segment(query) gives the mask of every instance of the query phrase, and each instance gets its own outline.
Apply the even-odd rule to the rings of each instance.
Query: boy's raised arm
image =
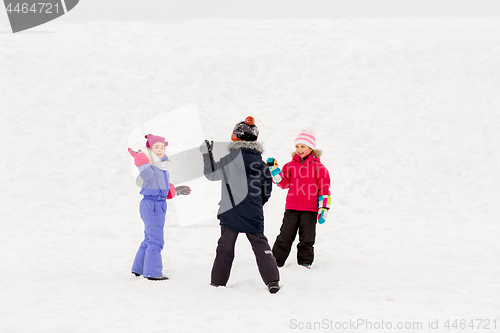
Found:
[[[213,150],[213,141],[204,140],[200,147],[200,151],[203,155],[204,169],[204,173],[206,178],[212,181],[222,180],[223,178],[222,165],[221,161],[217,162],[214,161],[212,150]]]

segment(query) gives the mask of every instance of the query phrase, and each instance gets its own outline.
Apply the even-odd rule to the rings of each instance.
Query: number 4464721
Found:
[[[35,3],[31,4],[25,3],[18,3],[14,6],[10,2],[6,8],[7,12],[10,13],[14,12],[19,13],[47,13],[45,14],[59,13],[59,5],[57,2],[54,6],[52,3]]]
[[[470,330],[474,329],[489,330],[489,329],[496,330],[497,328],[497,320],[481,319],[464,320],[466,319],[459,320],[457,319],[455,320],[447,320],[444,325],[445,328],[450,329],[470,329]]]

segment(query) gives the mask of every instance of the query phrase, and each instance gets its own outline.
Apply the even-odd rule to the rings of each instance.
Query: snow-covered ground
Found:
[[[315,331],[355,332],[388,330],[406,332],[487,331],[500,330],[500,111],[500,19],[456,19],[221,20],[204,20],[146,23],[50,23],[29,31],[12,35],[7,24],[0,26],[0,183],[0,332],[289,332],[313,327]],[[130,132],[148,120],[186,105],[196,105],[205,138],[227,141],[235,124],[251,114],[255,119],[268,157],[273,156],[282,165],[290,159],[294,138],[304,126],[315,127],[318,144],[332,178],[332,208],[327,223],[318,226],[315,264],[310,271],[295,265],[295,249],[281,273],[282,290],[271,296],[261,281],[247,237],[241,235],[228,288],[213,288],[208,284],[219,231],[215,206],[205,209],[202,221],[176,211],[187,201],[195,211],[204,197],[215,199],[220,193],[199,181],[192,191],[199,197],[179,197],[169,202],[163,259],[168,282],[152,282],[130,275],[132,261],[144,231],[138,212],[140,197],[132,174],[127,149]],[[266,234],[272,244],[280,228],[286,192],[275,188],[270,202],[265,206]],[[443,327],[447,320],[490,320],[490,327],[459,329]],[[180,132],[175,122],[162,124],[168,141],[169,131]],[[186,142],[200,134],[185,129]],[[439,330],[428,328],[438,320]]]

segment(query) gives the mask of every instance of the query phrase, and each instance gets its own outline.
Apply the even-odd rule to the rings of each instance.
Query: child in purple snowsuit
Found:
[[[186,186],[180,186],[176,188],[169,181],[169,175],[168,171],[158,167],[154,164],[150,164],[149,158],[142,151],[134,152],[129,147],[129,153],[134,157],[135,163],[139,170],[143,183],[140,194],[144,196],[140,204],[140,214],[145,226],[145,237],[140,246],[135,257],[132,268],[132,273],[138,276],[142,275],[149,280],[167,280],[168,278],[162,274],[163,267],[161,254],[164,244],[164,235],[163,230],[165,221],[167,206],[166,199],[171,199],[177,194],[183,194],[188,195],[190,192],[190,188]],[[169,159],[165,154],[165,148],[168,144],[163,137],[148,134],[146,146],[153,154],[154,158],[158,157],[162,163]]]

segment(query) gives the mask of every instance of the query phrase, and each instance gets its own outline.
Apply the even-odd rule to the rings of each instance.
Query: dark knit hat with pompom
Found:
[[[232,141],[256,141],[258,137],[259,131],[256,125],[255,126],[255,121],[253,117],[247,116],[245,120],[236,124],[231,136]]]

